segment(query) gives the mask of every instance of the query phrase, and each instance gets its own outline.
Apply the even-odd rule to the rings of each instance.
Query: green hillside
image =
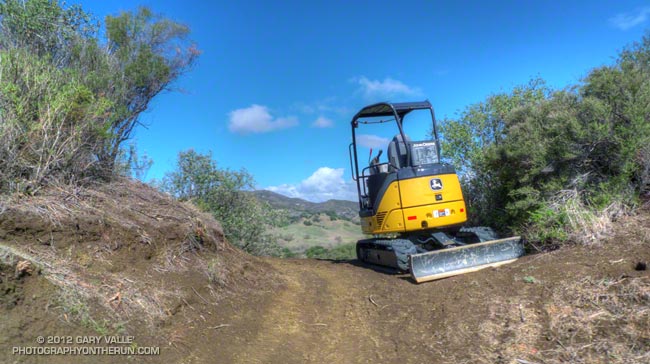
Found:
[[[288,222],[279,227],[275,227],[271,231],[280,247],[285,249],[285,253],[301,257],[343,259],[351,259],[355,257],[355,245],[357,240],[364,238],[359,224],[358,207],[357,202],[341,200],[330,200],[320,203],[316,203],[297,198],[292,198],[267,190],[253,191],[256,198],[269,204],[272,208],[285,211],[288,218]]]
[[[291,216],[299,216],[304,213],[311,214],[316,214],[323,213],[331,215],[333,213],[338,217],[353,221],[359,221],[358,214],[358,203],[354,201],[340,200],[329,200],[324,202],[316,203],[297,198],[292,198],[267,190],[257,190],[252,193],[260,200],[268,202],[273,208],[288,210]]]
[[[316,214],[310,215],[306,214],[292,221],[289,225],[282,227],[274,228],[273,233],[279,237],[278,242],[281,247],[288,248],[290,251],[299,255],[304,255],[309,248],[320,246],[327,249],[331,249],[346,244],[354,244],[358,240],[364,237],[358,224],[344,219],[333,218],[325,214]]]

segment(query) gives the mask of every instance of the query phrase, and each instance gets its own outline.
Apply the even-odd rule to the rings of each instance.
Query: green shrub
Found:
[[[611,219],[635,206],[639,195],[650,191],[650,36],[620,52],[615,65],[598,68],[590,72],[581,84],[561,91],[552,91],[540,80],[534,80],[527,85],[516,87],[512,92],[493,95],[483,102],[469,106],[455,119],[444,120],[441,124],[444,155],[458,167],[472,224],[490,225],[502,231],[526,232],[529,239],[536,241],[557,241],[576,240],[586,243],[604,235]]]
[[[311,247],[305,251],[305,255],[307,258],[318,259],[343,260],[350,260],[356,258],[356,244],[352,243],[348,244],[343,244],[335,246],[334,248],[328,249],[321,246],[315,246]]]
[[[329,210],[324,213],[329,217],[331,221],[335,221],[339,219],[340,218],[335,211]]]
[[[279,256],[283,258],[293,258],[297,257],[297,254],[286,247],[283,247],[280,252]]]
[[[330,253],[329,258],[336,260],[350,260],[356,258],[356,243],[349,243],[347,244],[342,244],[338,245],[331,249],[330,248]]]
[[[306,257],[309,258],[324,258],[324,256],[328,253],[327,249],[321,246],[315,246],[308,248],[305,252]]]
[[[216,162],[212,158],[211,153],[201,154],[191,150],[179,153],[175,171],[166,173],[163,182],[162,189],[170,193],[180,200],[192,202],[202,209],[212,214],[222,225],[226,238],[235,245],[252,254],[259,255],[281,255],[280,249],[276,242],[278,238],[269,232],[269,227],[280,225],[286,218],[281,210],[272,209],[267,203],[260,201],[248,191],[254,187],[253,177],[245,170],[235,171],[217,168]]]
[[[541,206],[530,213],[529,225],[525,231],[528,239],[537,242],[544,242],[548,244],[559,243],[564,243],[569,237],[569,236],[565,228],[566,224],[566,216],[565,212],[556,210],[548,206]]]

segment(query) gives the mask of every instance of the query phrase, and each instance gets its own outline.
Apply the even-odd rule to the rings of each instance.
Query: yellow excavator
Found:
[[[404,272],[408,271],[416,282],[425,282],[513,262],[525,253],[519,236],[499,239],[489,227],[463,227],[467,220],[467,210],[456,171],[452,165],[440,161],[440,146],[433,107],[429,101],[417,102],[393,103],[383,102],[364,107],[352,118],[352,141],[349,147],[350,160],[353,178],[356,182],[359,199],[359,213],[363,233],[374,237],[358,241],[356,246],[357,258],[362,262],[395,268]],[[382,149],[373,159],[371,148],[368,166],[359,166],[359,144],[357,129],[362,125],[377,124],[390,123],[396,126],[398,132],[388,144],[387,161],[381,162]],[[427,121],[431,120],[433,140],[412,141],[404,131],[405,120],[415,110],[425,113]],[[362,135],[364,140],[368,140],[368,135]],[[373,140],[382,140],[375,136]]]

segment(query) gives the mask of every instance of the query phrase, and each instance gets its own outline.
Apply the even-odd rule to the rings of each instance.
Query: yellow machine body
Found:
[[[467,214],[464,200],[457,174],[444,174],[432,176],[424,176],[393,181],[378,199],[376,214],[361,218],[362,230],[364,234],[375,235],[395,233],[405,233],[459,225],[467,222]],[[439,179],[442,185],[442,189],[434,191],[431,187],[431,179]]]

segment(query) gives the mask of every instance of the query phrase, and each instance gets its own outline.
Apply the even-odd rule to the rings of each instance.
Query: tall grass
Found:
[[[601,207],[585,203],[585,200],[577,189],[559,190],[548,202],[531,214],[531,221],[525,230],[526,236],[533,241],[542,242],[549,244],[557,244],[569,241],[584,245],[597,245],[610,235],[612,223],[622,216],[627,215],[632,211],[631,204],[624,195],[613,196],[613,200]]]

